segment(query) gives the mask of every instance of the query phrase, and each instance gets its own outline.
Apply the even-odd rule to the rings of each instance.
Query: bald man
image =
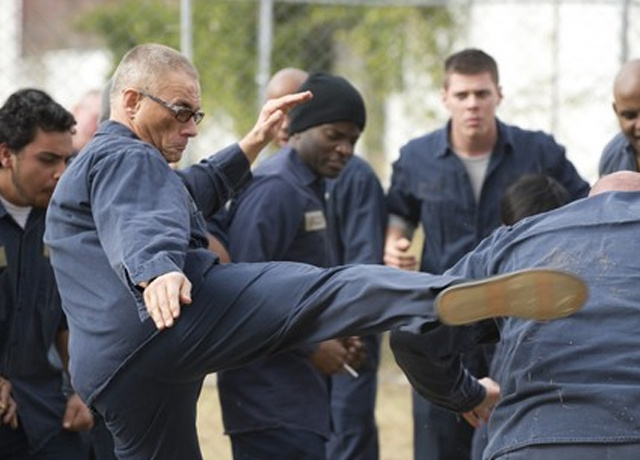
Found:
[[[74,106],[71,111],[77,123],[73,137],[73,146],[75,152],[79,152],[91,139],[96,132],[99,120],[101,108],[101,90],[93,89],[86,92]]]
[[[634,256],[640,248],[640,173],[622,171],[605,176],[595,184],[589,197],[541,215],[530,217],[511,227],[502,227],[480,244],[473,254],[464,258],[446,274],[453,274],[461,270],[478,276],[525,267],[544,266],[565,269],[581,275],[590,287],[589,299],[583,310],[571,318],[548,323],[511,319],[498,323],[487,322],[464,328],[438,327],[423,336],[400,332],[392,333],[391,343],[397,361],[419,393],[435,403],[461,414],[474,426],[488,418],[488,443],[482,458],[486,460],[588,460],[637,458],[640,447],[640,407],[637,403],[640,372],[638,361],[640,318],[640,260]],[[478,344],[499,339],[493,376],[499,384],[489,379],[477,380],[464,368],[459,356]],[[476,386],[485,388],[487,397],[471,411],[469,400]]]
[[[273,99],[278,98],[284,95],[295,93],[308,77],[308,72],[297,68],[289,67],[278,71],[272,76],[267,85],[265,93],[267,99]],[[281,148],[287,145],[289,138],[289,124],[288,117],[285,118],[273,142],[277,148]]]
[[[599,171],[600,176],[619,170],[640,171],[640,59],[634,59],[624,64],[615,78],[613,91],[614,95],[614,101],[612,105],[620,126],[620,132],[605,146],[600,160]]]

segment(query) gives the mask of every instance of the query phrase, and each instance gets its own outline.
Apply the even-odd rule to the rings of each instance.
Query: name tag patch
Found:
[[[310,211],[305,213],[305,230],[310,232],[311,231],[317,231],[326,229],[326,220],[324,215],[322,211],[318,210],[319,211]]]

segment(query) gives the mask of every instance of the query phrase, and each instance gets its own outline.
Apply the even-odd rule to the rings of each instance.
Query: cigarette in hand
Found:
[[[359,376],[358,372],[349,365],[350,364],[345,363],[344,362],[343,367],[353,378],[358,378]]]

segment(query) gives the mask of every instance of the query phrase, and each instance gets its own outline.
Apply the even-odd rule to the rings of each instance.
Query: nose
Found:
[[[474,108],[478,106],[479,102],[479,97],[473,93],[466,98],[467,106],[469,108]]]
[[[351,141],[347,140],[341,140],[336,146],[336,150],[341,156],[346,157],[350,157],[354,152],[354,145]]]
[[[194,137],[198,135],[198,128],[193,118],[193,117],[186,122],[182,124],[181,130],[181,134],[188,137]]]
[[[68,165],[68,163],[64,161],[60,161],[56,168],[55,169],[54,174],[54,178],[57,182],[66,169]]]

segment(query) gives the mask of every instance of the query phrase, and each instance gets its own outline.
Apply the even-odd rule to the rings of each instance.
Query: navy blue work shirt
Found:
[[[501,224],[500,215],[500,201],[506,188],[522,175],[529,173],[546,173],[560,182],[574,199],[586,196],[590,187],[579,175],[571,162],[567,160],[564,148],[555,142],[552,136],[541,132],[528,131],[497,121],[498,139],[492,152],[478,203],[476,202],[469,177],[463,163],[453,151],[449,142],[450,122],[443,128],[411,141],[402,148],[398,160],[394,162],[391,183],[388,193],[389,214],[399,216],[414,225],[421,223],[425,234],[425,241],[422,252],[421,271],[437,274],[443,273]]]
[[[287,261],[302,262],[322,267],[329,266],[328,255],[327,226],[324,208],[324,179],[318,176],[304,163],[293,149],[286,147],[264,161],[254,169],[252,182],[231,203],[228,219],[228,235],[230,255],[234,263],[243,262]],[[310,356],[316,346],[310,345],[262,359],[240,368],[218,372],[218,385],[225,429],[230,435],[272,428],[285,428],[310,431],[328,438],[330,427],[330,410],[327,378],[314,368]]]
[[[387,221],[386,199],[380,181],[370,165],[363,159],[354,155],[348,162],[337,178],[327,180],[326,212],[328,224],[330,247],[330,261],[332,266],[358,263],[373,264],[382,264]]]
[[[634,150],[626,137],[621,133],[618,134],[612,138],[603,150],[599,163],[599,177],[618,171],[628,171],[639,172],[638,165],[638,161]]]
[[[640,406],[638,402],[638,383],[640,379],[640,263],[635,256],[640,250],[640,192],[610,192],[570,203],[562,208],[524,219],[513,227],[502,227],[446,273],[472,279],[534,267],[547,267],[571,272],[583,278],[589,287],[589,298],[581,311],[567,318],[548,322],[527,321],[511,318],[502,323],[496,353],[496,378],[501,388],[501,398],[489,422],[489,442],[483,458],[493,459],[502,454],[528,445],[566,443],[640,443]],[[421,337],[404,333],[393,334],[392,343],[396,358],[420,394],[454,411],[468,411],[482,401],[485,392],[461,364],[459,354],[481,342],[495,338],[496,322],[485,321],[471,326],[457,327],[441,327]]]
[[[67,401],[62,391],[62,375],[60,370],[53,367],[48,360],[48,352],[54,341],[57,332],[67,328],[48,255],[48,251],[43,242],[45,209],[32,209],[23,230],[0,203],[0,375],[11,381],[13,397],[18,405],[19,422],[27,437],[33,453],[62,431],[62,420]]]
[[[130,358],[159,333],[147,312],[138,284],[172,271],[181,271],[191,280],[198,280],[219,259],[208,249],[205,218],[212,216],[234,191],[250,178],[249,162],[239,146],[235,144],[182,171],[173,171],[156,147],[138,139],[130,129],[112,120],[100,125],[95,136],[64,173],[55,190],[48,210],[45,240],[48,244],[70,330],[70,369],[75,390],[89,405],[118,372],[126,366]],[[88,270],[78,270],[85,260],[98,261]]]

